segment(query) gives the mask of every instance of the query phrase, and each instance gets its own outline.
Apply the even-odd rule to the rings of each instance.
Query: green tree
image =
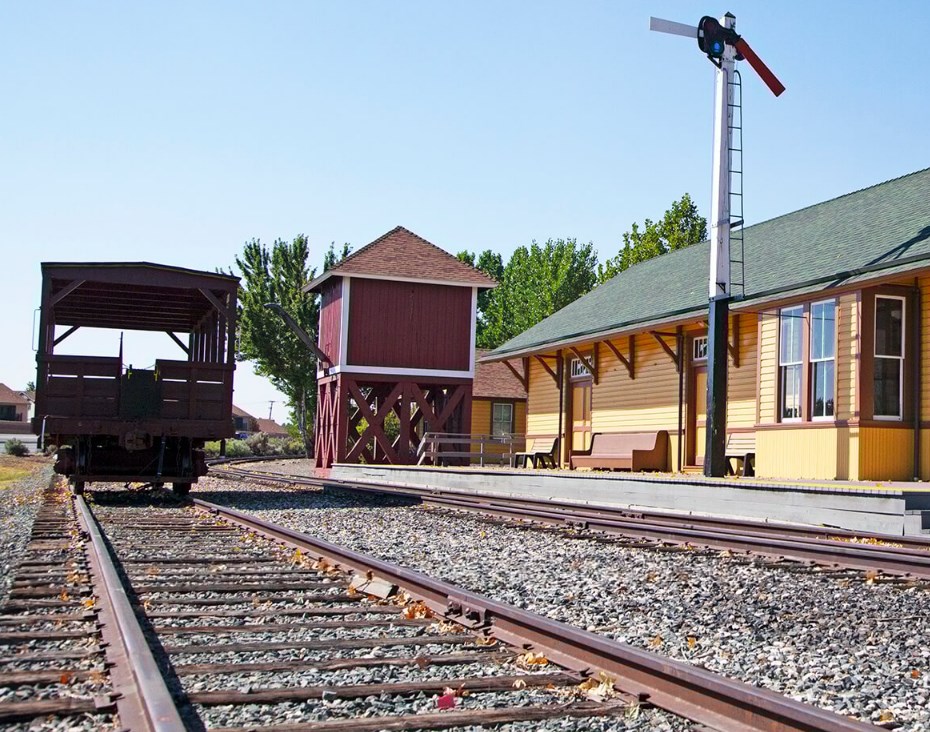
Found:
[[[315,270],[308,267],[309,244],[306,236],[300,235],[289,243],[278,238],[269,248],[256,239],[247,242],[235,262],[242,276],[239,295],[239,337],[237,359],[254,361],[256,373],[268,378],[276,388],[286,395],[305,445],[309,445],[307,418],[315,413],[316,397],[316,359],[290,330],[279,315],[264,306],[270,302],[280,304],[309,336],[316,341],[319,316],[319,303],[316,295],[303,293],[302,289],[315,275]]]
[[[351,254],[351,246],[347,243],[343,243],[341,250],[337,253],[334,242],[331,242],[329,248],[324,254],[323,271],[328,271],[341,262]]]
[[[485,326],[478,339],[479,347],[494,348],[539,322],[591,290],[596,281],[597,256],[592,243],[579,245],[575,239],[550,239],[543,246],[534,241],[529,247],[523,246],[517,248],[500,274],[498,287],[490,292],[484,316]]]
[[[486,248],[476,259],[474,252],[462,251],[456,254],[457,258],[488,275],[499,283],[503,276],[504,268],[502,256]],[[477,304],[476,342],[481,345],[487,325],[487,312],[493,290],[479,291]]]
[[[633,223],[630,231],[623,233],[623,246],[617,255],[607,260],[597,268],[597,284],[603,283],[631,266],[671,251],[681,249],[704,240],[707,235],[706,219],[699,215],[697,207],[686,192],[679,200],[673,202],[660,221],[655,222],[647,218],[641,230],[637,223]]]

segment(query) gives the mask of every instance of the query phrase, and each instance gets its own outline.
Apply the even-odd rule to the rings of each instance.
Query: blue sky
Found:
[[[710,204],[713,68],[689,39],[648,32],[650,14],[695,25],[702,14],[735,13],[739,30],[788,88],[777,100],[743,63],[746,221],[750,224],[930,165],[930,3],[912,2],[730,2],[723,6],[680,2],[394,2],[5,3],[0,24],[3,113],[0,123],[0,237],[5,285],[0,290],[0,328],[6,348],[0,367],[0,381],[17,388],[33,377],[32,318],[39,301],[40,261],[145,260],[205,269],[232,265],[245,240],[309,235],[317,267],[330,241],[361,246],[400,223],[451,252],[489,248],[507,255],[518,245],[558,236],[594,242],[602,260],[613,255],[630,223],[656,217],[687,191],[706,215]],[[267,416],[272,387],[239,369],[235,402],[260,416]]]

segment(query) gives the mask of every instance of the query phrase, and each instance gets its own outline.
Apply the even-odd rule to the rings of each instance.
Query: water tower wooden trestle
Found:
[[[496,286],[491,278],[401,226],[397,227],[351,255],[307,285],[305,291],[319,293],[321,299],[318,348],[329,359],[319,361],[315,441],[316,467],[330,467],[334,462],[405,464],[414,463],[421,436],[426,432],[466,432],[470,430],[477,298],[478,291]]]

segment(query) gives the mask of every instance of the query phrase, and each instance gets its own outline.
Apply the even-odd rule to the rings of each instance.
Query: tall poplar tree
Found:
[[[300,234],[290,243],[278,238],[269,248],[257,239],[246,242],[241,255],[235,259],[242,278],[239,294],[239,332],[237,359],[254,361],[256,373],[265,377],[288,398],[288,403],[296,417],[297,425],[305,444],[309,446],[308,421],[315,413],[317,360],[290,330],[278,314],[264,306],[268,302],[280,304],[314,341],[318,338],[319,304],[317,295],[302,292],[302,288],[315,277],[315,270],[308,267],[309,246],[306,236]]]

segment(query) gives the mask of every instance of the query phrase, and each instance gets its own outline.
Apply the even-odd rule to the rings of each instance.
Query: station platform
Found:
[[[380,482],[401,486],[414,486],[473,493],[553,499],[700,515],[717,515],[813,525],[900,535],[930,535],[930,483],[887,483],[832,481],[781,481],[753,478],[712,478],[686,473],[669,474],[475,467],[388,466],[337,464],[328,470],[328,477],[337,480]]]

